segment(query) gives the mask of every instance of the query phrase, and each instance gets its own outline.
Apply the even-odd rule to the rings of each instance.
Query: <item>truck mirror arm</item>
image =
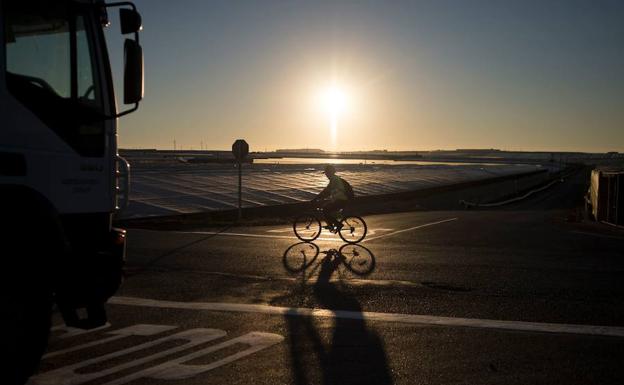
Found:
[[[108,116],[107,115],[106,120],[111,119],[115,119],[131,113],[135,111],[139,108],[139,102],[138,103],[137,101],[133,107],[129,109],[118,113],[112,116]]]

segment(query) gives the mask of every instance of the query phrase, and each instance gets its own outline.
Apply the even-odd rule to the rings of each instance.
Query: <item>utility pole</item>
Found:
[[[176,141],[174,137],[173,142],[173,147],[174,151],[177,150],[176,145]]]

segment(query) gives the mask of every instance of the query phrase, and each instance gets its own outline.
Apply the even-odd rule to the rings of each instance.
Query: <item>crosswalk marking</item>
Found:
[[[164,363],[129,375],[107,383],[104,385],[121,385],[140,378],[147,378],[169,380],[177,380],[190,378],[209,371],[232,362],[281,342],[284,338],[280,335],[268,333],[252,332],[237,338],[232,339],[203,349]],[[202,365],[190,365],[185,363],[204,356],[216,351],[235,345],[240,344],[248,345],[247,349],[238,352],[211,363]]]
[[[112,325],[109,323],[105,323],[105,324],[96,328],[90,329],[83,329],[65,326],[66,325],[58,325],[51,328],[51,333],[59,332],[63,333],[56,338],[64,339],[95,332],[103,330],[108,328]]]
[[[175,326],[155,325],[139,324],[107,333],[113,336],[106,338],[79,345],[69,348],[48,353],[42,357],[45,359],[75,351],[76,351],[111,342],[130,336],[149,336],[158,334],[176,328]]]
[[[176,334],[107,354],[37,375],[30,380],[28,384],[37,385],[77,385],[119,372],[123,370],[148,363],[161,358],[222,337],[226,335],[225,331],[214,329],[200,329],[187,330]],[[186,342],[181,345],[123,363],[110,368],[95,372],[83,373],[78,372],[80,369],[139,351],[148,349],[168,341],[182,340]]]
[[[169,360],[160,363],[106,382],[105,385],[121,385],[141,378],[162,379],[166,380],[191,378],[258,352],[283,341],[284,337],[277,334],[254,331],[241,336],[224,341],[181,356],[173,357],[177,353],[183,353],[197,346],[225,337],[228,333],[222,330],[198,328],[188,330],[93,358],[88,359],[69,365],[36,375],[29,380],[28,385],[78,385],[112,375],[159,360],[165,357],[172,356]],[[128,336],[154,336],[177,328],[178,326],[142,324],[137,324],[106,333],[108,337],[48,353],[43,358],[48,359],[70,353],[114,342]],[[91,372],[84,369],[152,348],[158,351],[158,345],[171,341],[183,341],[184,343],[137,358],[129,359],[125,362],[109,368]],[[196,359],[235,345],[246,345],[245,349],[233,353],[210,363],[198,365],[187,363]],[[75,332],[72,337],[79,337],[84,334],[58,325],[54,331],[64,330],[68,334]]]

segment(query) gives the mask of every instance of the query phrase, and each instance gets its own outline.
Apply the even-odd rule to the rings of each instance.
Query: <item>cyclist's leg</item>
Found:
[[[323,207],[323,213],[325,217],[327,224],[336,227],[341,227],[341,222],[337,220],[336,215],[338,211],[346,206],[346,201],[337,200],[339,201],[330,202]]]
[[[323,212],[325,220],[327,223],[327,225],[336,227],[339,223],[336,218],[336,214],[338,210],[337,205],[338,202],[329,202],[323,206]]]
[[[337,224],[336,225],[339,231],[343,226],[342,222],[345,217],[344,212],[340,215],[340,219],[337,218],[338,214],[338,211],[343,210],[346,208],[348,201],[342,200],[338,200],[336,203],[336,220]]]

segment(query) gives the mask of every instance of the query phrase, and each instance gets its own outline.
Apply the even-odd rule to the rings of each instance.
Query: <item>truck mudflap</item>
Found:
[[[58,275],[59,279],[55,286],[55,301],[67,326],[85,329],[91,329],[104,325],[107,321],[105,306],[106,301],[117,291],[123,280],[123,267],[125,263],[126,233],[124,229],[112,228],[107,241],[100,250],[93,251],[75,250],[62,265]]]

